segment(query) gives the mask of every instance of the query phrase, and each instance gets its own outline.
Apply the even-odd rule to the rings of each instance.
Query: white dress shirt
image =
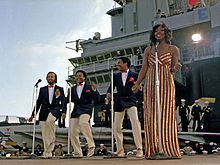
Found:
[[[51,104],[53,99],[54,91],[55,86],[51,86],[49,87],[48,85],[49,98],[49,103]]]
[[[82,93],[82,92],[85,82],[83,82],[82,85],[77,85],[76,89],[78,97],[80,98]]]
[[[129,70],[128,68],[127,72],[122,72],[122,78],[123,86],[125,86],[128,74]]]

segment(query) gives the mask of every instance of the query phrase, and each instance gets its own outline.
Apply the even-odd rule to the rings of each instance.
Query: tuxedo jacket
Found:
[[[82,90],[81,96],[79,99],[77,92],[76,87],[77,89],[77,85],[73,86],[71,89],[71,102],[75,103],[74,104],[74,107],[72,112],[71,114],[71,118],[75,118],[78,117],[83,114],[87,114],[91,115],[92,113],[93,104],[96,102],[99,102],[100,98],[99,92],[96,90],[97,91],[93,91],[91,85],[85,82],[84,86]],[[67,97],[67,102],[69,102],[69,93]]]
[[[113,75],[113,88],[114,90],[116,86],[117,92],[115,104],[115,108],[114,111],[117,112],[125,111],[124,110],[125,108],[129,108],[133,106],[137,106],[137,94],[133,93],[132,88],[134,84],[135,81],[137,80],[138,74],[130,70],[129,70],[126,81],[125,86],[123,86],[122,77],[122,73],[120,72]],[[110,85],[107,92],[110,93],[111,93],[111,85]],[[139,90],[138,95],[140,92]]]
[[[55,116],[58,120],[58,118],[61,114],[62,113],[66,113],[66,108],[65,97],[63,88],[56,85],[55,85],[54,89],[54,93],[53,97],[52,102],[50,105],[49,98],[48,86],[42,87],[40,89],[39,94],[36,105],[36,109],[37,113],[40,109],[39,117],[39,121],[46,121],[47,118],[49,113],[51,112],[53,116]],[[59,90],[61,94],[58,98],[56,98],[55,93],[56,90]],[[33,114],[32,115],[33,117]]]

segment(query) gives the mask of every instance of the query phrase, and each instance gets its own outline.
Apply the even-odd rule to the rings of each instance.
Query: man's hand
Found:
[[[62,119],[65,119],[66,118],[66,114],[64,113],[62,113],[61,116]]]
[[[91,85],[93,91],[96,91],[96,86],[98,85],[94,82],[92,82]]]
[[[30,122],[32,122],[34,117],[32,116],[28,119],[28,122],[32,123]]]
[[[108,94],[107,92],[106,97],[110,102],[112,99],[111,94],[109,93]]]

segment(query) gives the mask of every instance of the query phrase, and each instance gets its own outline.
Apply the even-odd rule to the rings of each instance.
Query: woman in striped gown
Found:
[[[145,121],[144,119],[145,137],[145,150],[146,148],[145,157],[147,159],[156,159],[177,158],[181,157],[179,150],[178,136],[177,131],[176,113],[175,100],[175,87],[174,83],[173,74],[180,69],[181,65],[179,62],[179,49],[175,46],[170,44],[171,32],[165,24],[156,24],[153,28],[150,38],[151,42],[151,46],[146,48],[144,54],[144,61],[137,80],[135,85],[133,87],[133,91],[136,92],[140,85],[143,79],[145,79],[144,94],[144,113]],[[160,113],[160,119],[158,119],[157,99],[156,80],[156,67],[155,50],[157,50],[158,60],[159,91]],[[160,127],[157,126],[159,121]]]

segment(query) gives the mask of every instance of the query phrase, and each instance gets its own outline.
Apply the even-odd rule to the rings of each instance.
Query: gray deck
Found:
[[[136,164],[141,165],[147,165],[145,164],[154,165],[183,165],[187,164],[190,165],[219,165],[220,161],[220,154],[216,155],[212,154],[214,155],[210,155],[202,156],[204,155],[188,156],[184,156],[180,159],[166,160],[148,160],[144,159],[128,158],[118,159],[120,158],[104,159],[101,157],[97,157],[95,156],[91,158],[73,159],[60,159],[56,158],[50,159],[0,159],[1,165],[52,165],[60,165],[61,163],[64,165],[115,165],[132,165]]]

